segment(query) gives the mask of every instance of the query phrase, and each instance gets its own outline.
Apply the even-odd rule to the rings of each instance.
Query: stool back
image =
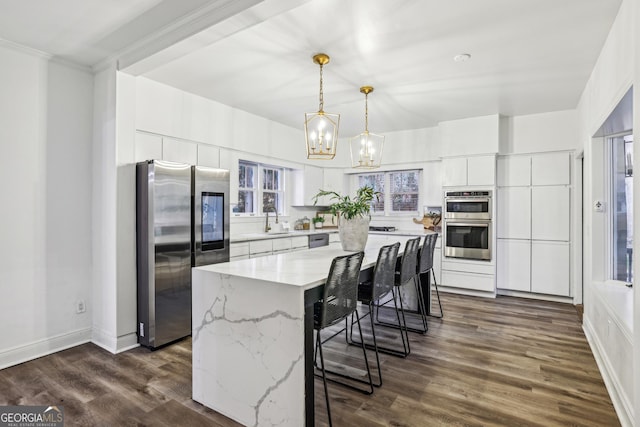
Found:
[[[402,258],[400,269],[400,276],[398,282],[401,286],[411,279],[416,275],[417,267],[417,258],[420,242],[420,237],[407,240]]]
[[[350,255],[340,256],[333,259],[327,280],[325,284],[323,292],[322,309],[319,328],[324,328],[332,325],[340,321],[353,312],[357,306],[357,298],[359,278],[362,263],[364,256],[364,252],[357,252]]]
[[[394,244],[381,247],[379,253],[374,271],[372,297],[372,301],[377,301],[389,292],[390,292],[394,285],[394,281],[395,269],[400,243],[398,241]]]
[[[431,234],[427,234],[423,245],[419,253],[419,273],[425,273],[433,268],[433,260],[436,243],[438,235],[435,233]]]

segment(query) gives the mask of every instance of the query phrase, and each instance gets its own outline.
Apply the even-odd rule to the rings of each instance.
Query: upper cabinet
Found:
[[[497,185],[501,187],[510,186],[531,186],[531,156],[527,155],[525,156],[515,156],[498,158],[497,163]]]
[[[443,186],[491,186],[495,185],[495,156],[491,155],[487,156],[460,157],[450,158],[445,158],[442,163],[443,173]]]
[[[314,197],[320,190],[333,191],[343,195],[344,191],[344,182],[345,176],[342,169],[332,168],[323,168],[309,165],[305,165],[303,170],[297,170],[292,173],[292,181],[293,193],[292,204],[295,206],[314,206]],[[316,206],[324,206],[332,204],[331,197],[319,197]]]
[[[558,152],[554,153],[536,154],[531,156],[531,182],[533,186],[552,185],[568,185],[571,183],[570,172],[570,153],[566,152]]]

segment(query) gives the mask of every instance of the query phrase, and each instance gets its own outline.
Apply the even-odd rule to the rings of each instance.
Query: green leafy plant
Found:
[[[319,223],[323,223],[325,221],[324,217],[319,217],[317,216],[312,218],[312,221],[314,224]]]
[[[348,196],[343,196],[333,191],[320,190],[318,194],[313,197],[314,201],[314,205],[316,205],[319,197],[330,196],[330,200],[336,200],[327,207],[333,215],[339,215],[348,220],[369,215],[371,203],[374,198],[378,200],[380,193],[375,191],[369,186],[365,186],[358,189],[354,198]]]

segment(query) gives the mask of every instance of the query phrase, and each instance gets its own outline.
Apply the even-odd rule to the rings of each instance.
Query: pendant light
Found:
[[[381,159],[384,142],[385,137],[369,132],[368,127],[368,97],[369,93],[373,92],[374,88],[370,86],[362,86],[359,91],[365,95],[365,131],[350,139],[350,147],[352,163],[352,167],[364,169],[374,169],[380,167],[381,163]]]
[[[320,78],[319,109],[317,113],[305,113],[305,134],[307,154],[307,159],[334,159],[336,152],[340,114],[325,113],[323,109],[324,105],[323,94],[323,66],[329,63],[330,57],[322,52],[313,56],[313,62],[320,66]]]

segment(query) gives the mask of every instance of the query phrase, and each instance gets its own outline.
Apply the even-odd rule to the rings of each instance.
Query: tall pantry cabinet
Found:
[[[571,296],[570,278],[571,226],[571,154],[567,151],[526,155],[499,156],[497,164],[497,213],[496,218],[497,240],[497,290],[526,292],[547,295],[567,297]]]

